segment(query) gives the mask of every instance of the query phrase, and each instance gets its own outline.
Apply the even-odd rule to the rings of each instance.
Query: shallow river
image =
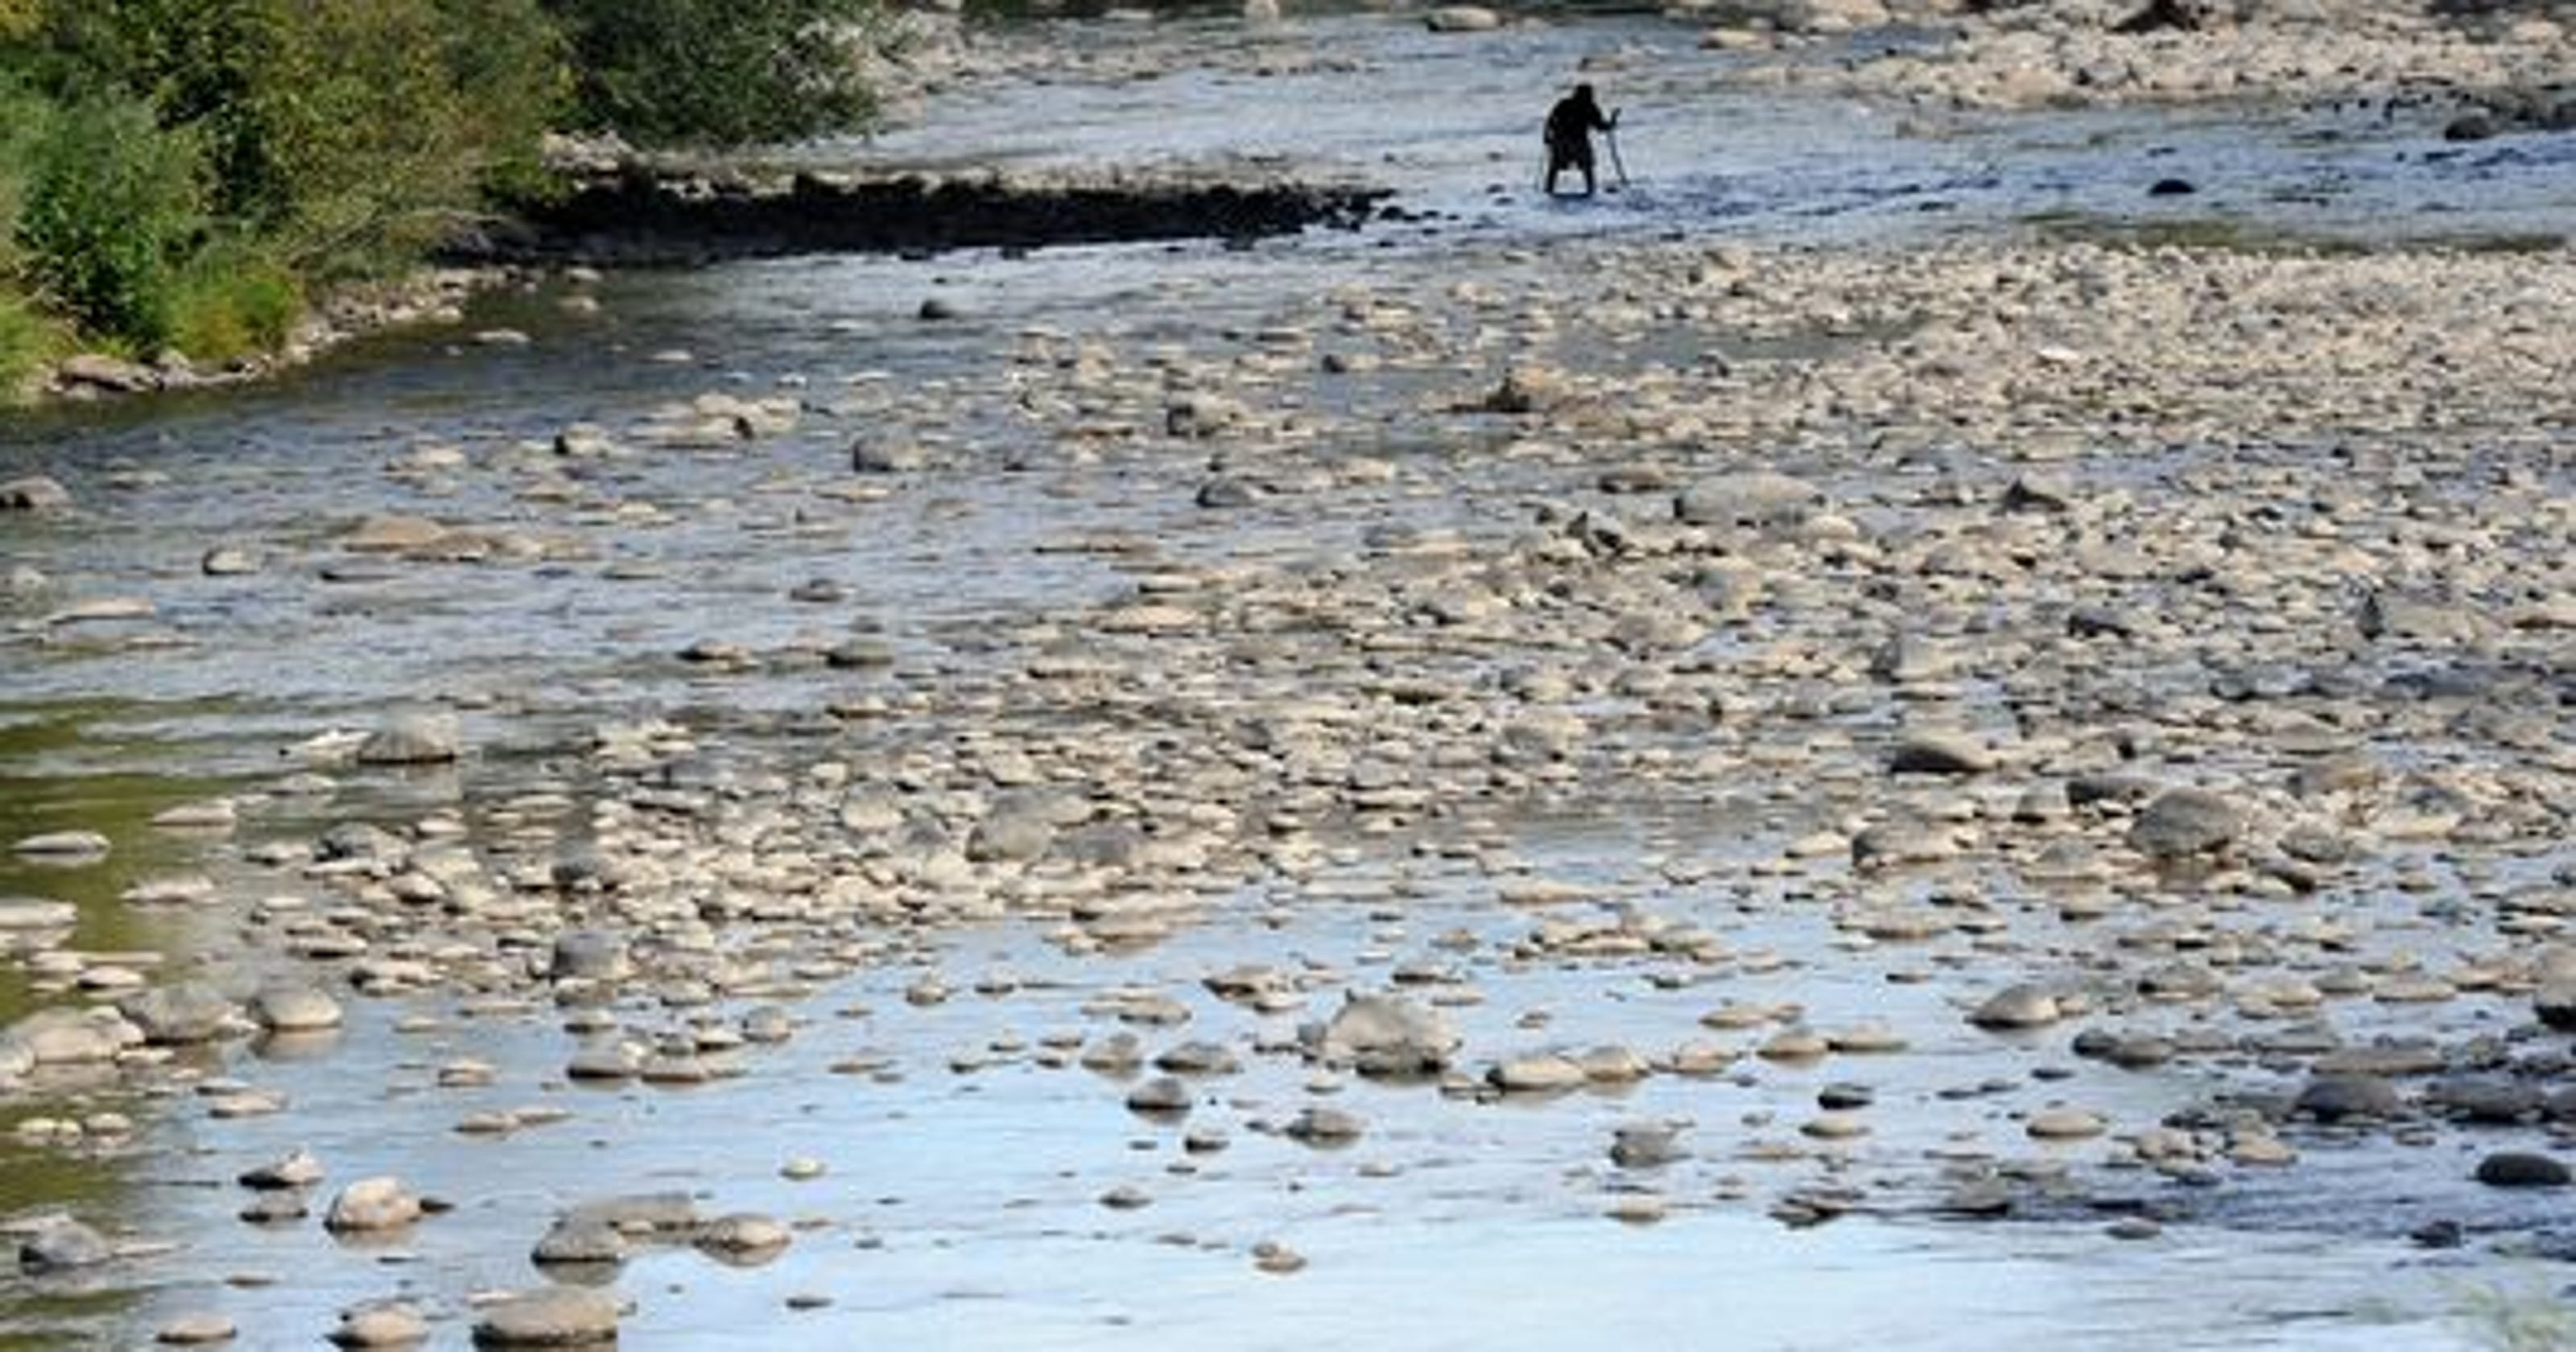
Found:
[[[89,827],[119,842],[105,865],[60,871],[0,858],[0,892],[78,901],[83,949],[155,949],[186,968],[233,943],[222,924],[119,902],[133,881],[202,866],[201,845],[142,824],[169,803],[269,786],[307,740],[425,702],[462,708],[475,760],[460,774],[352,780],[325,802],[275,804],[260,829],[503,798],[562,778],[592,724],[662,716],[757,746],[832,698],[975,670],[979,633],[1133,590],[1118,554],[1073,545],[1112,531],[1155,539],[1163,561],[1330,562],[1391,527],[1485,529],[1438,497],[1209,517],[1186,494],[1200,464],[1031,465],[1001,377],[1022,345],[1074,333],[1137,349],[1231,350],[1299,299],[1459,256],[1485,281],[1548,268],[1550,244],[1579,235],[1864,242],[2048,224],[2109,234],[2221,230],[2343,239],[2524,234],[2576,213],[2576,136],[2520,137],[2464,149],[2364,113],[1923,117],[1740,91],[1687,29],[1618,18],[1455,38],[1391,17],[1306,20],[1268,37],[1209,22],[1179,41],[1205,63],[1150,79],[1024,83],[932,105],[927,124],[813,155],[878,164],[1194,164],[1229,154],[1386,183],[1406,215],[1347,236],[915,259],[814,258],[607,278],[597,318],[568,317],[554,288],[484,298],[463,327],[374,338],[263,388],[24,417],[0,430],[0,471],[54,475],[83,506],[75,516],[0,520],[0,565],[40,569],[64,591],[16,605],[0,644],[0,836]],[[428,997],[352,1003],[351,1025],[324,1047],[228,1047],[204,1067],[286,1095],[281,1116],[215,1119],[187,1100],[73,1099],[134,1116],[140,1144],[96,1156],[0,1143],[0,1212],[69,1206],[102,1227],[181,1246],[92,1290],[13,1277],[0,1290],[0,1347],[135,1346],[173,1312],[225,1310],[251,1346],[312,1346],[353,1301],[410,1293],[435,1315],[436,1346],[464,1346],[469,1297],[534,1281],[526,1247],[566,1202],[611,1193],[691,1189],[706,1209],[812,1219],[784,1257],[739,1268],[678,1248],[627,1265],[630,1347],[1446,1347],[2407,1348],[2473,1345],[2458,1314],[2473,1287],[2546,1288],[2564,1273],[2424,1252],[2303,1195],[2135,1243],[2082,1216],[2001,1225],[1859,1218],[1789,1229],[1745,1203],[1720,1131],[1781,1129],[1828,1077],[1785,1070],[1705,1084],[1668,1079],[1536,1109],[1446,1101],[1424,1088],[1353,1082],[1338,1097],[1373,1125],[1357,1145],[1322,1151],[1269,1131],[1306,1096],[1297,1064],[1266,1057],[1210,1094],[1230,1148],[1189,1155],[1088,1071],[1035,1064],[1032,1040],[1093,1022],[1082,1005],[1123,984],[1181,990],[1239,960],[1377,973],[1453,926],[1509,942],[1468,870],[1355,856],[1283,924],[1260,888],[1211,899],[1207,922],[1142,955],[1074,960],[1013,925],[953,935],[793,1001],[799,1037],[741,1053],[749,1074],[692,1089],[563,1084],[564,1036],[543,1013]],[[510,521],[520,478],[387,470],[438,446],[496,459],[585,420],[620,427],[705,391],[802,399],[808,416],[759,453],[662,454],[599,464],[581,491],[667,510],[639,527],[575,520],[584,548],[535,564],[417,570],[353,564],[334,542],[371,511]],[[237,1171],[303,1144],[345,1178],[393,1171],[458,1207],[379,1247],[238,1220]],[[1651,1010],[1707,996],[1542,964],[1479,973],[1493,1000],[1454,1011],[1473,1043],[1509,1042],[1520,1011],[1549,1008],[1567,1044],[1620,1040]],[[887,409],[957,390],[934,479],[861,519],[805,520],[798,495]],[[1793,988],[1819,1024],[1870,1018],[1957,1029],[1883,1099],[2068,1060],[2054,1044],[1998,1052],[1923,989],[1807,973]],[[1620,106],[1626,187],[1585,205],[1533,194],[1538,115],[1579,66]],[[1705,821],[1597,820],[1525,824],[1523,851],[1635,895]],[[1602,1156],[1614,1126],[1641,1118],[1689,1118],[1715,1147],[1657,1177],[1672,1213],[1651,1226],[1603,1219],[1628,1185]],[[764,651],[857,628],[889,646],[903,678],[812,667],[720,680],[672,655],[711,635]],[[2071,1065],[2019,1099],[2159,1100],[2118,1073]],[[931,965],[962,981],[1007,970],[1013,997],[912,1007],[903,990]],[[1835,937],[1810,919],[1744,919],[1737,945],[1829,957]],[[1282,1035],[1283,1023],[1200,998],[1191,1036]],[[148,599],[150,617],[36,624],[47,607],[105,597]],[[470,1114],[539,1106],[569,1115],[492,1139],[452,1130]],[[1110,60],[1139,30],[1114,22],[1066,28],[1067,46]],[[257,575],[206,577],[199,556],[228,541],[265,555]],[[1247,1257],[1263,1240],[1290,1244],[1310,1266],[1274,1277]],[[435,1070],[466,1056],[490,1064],[491,1084],[441,1088]],[[776,599],[818,579],[849,599],[820,613]],[[0,1015],[33,1000],[24,975],[0,971]],[[1422,394],[1391,374],[1368,396],[1392,408]],[[1793,830],[1773,806],[1736,825],[1748,835]],[[1103,1207],[1117,1184],[1147,1189],[1150,1207]],[[810,1182],[779,1176],[797,1156],[829,1166]],[[59,1103],[8,1101],[0,1118],[62,1111]]]

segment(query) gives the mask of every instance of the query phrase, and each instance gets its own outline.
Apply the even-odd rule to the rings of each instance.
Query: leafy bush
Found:
[[[146,106],[129,99],[86,99],[55,113],[33,155],[14,234],[24,256],[19,269],[38,292],[90,331],[119,340],[138,353],[149,354],[168,337],[172,280],[201,224],[198,149],[187,135],[162,131]]]
[[[59,94],[107,86],[151,102],[163,126],[187,129],[202,142],[213,176],[212,208],[223,219],[278,240],[286,258],[319,274],[374,271],[412,258],[478,202],[487,178],[531,172],[540,140],[570,89],[557,29],[533,0],[43,0],[46,15],[39,72]]]
[[[875,110],[855,53],[877,24],[877,0],[550,0],[549,8],[563,20],[575,55],[580,116],[589,130],[613,131],[642,143],[734,145],[794,140],[863,125]]]
[[[220,363],[284,347],[305,310],[302,287],[288,267],[245,244],[233,243],[204,251],[174,286],[171,309],[171,340],[177,348],[198,361]]]
[[[62,332],[61,326],[42,315],[22,297],[12,293],[4,282],[0,282],[0,406],[21,401],[32,393],[38,375],[69,348],[68,335]]]

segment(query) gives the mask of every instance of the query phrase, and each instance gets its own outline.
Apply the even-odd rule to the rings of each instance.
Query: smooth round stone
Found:
[[[1326,1106],[1316,1106],[1305,1109],[1283,1129],[1282,1134],[1292,1139],[1315,1144],[1340,1144],[1356,1140],[1365,1133],[1365,1124],[1361,1118],[1347,1110]]]
[[[380,1176],[351,1182],[333,1201],[325,1220],[327,1229],[342,1232],[366,1232],[397,1228],[417,1220],[423,1213],[420,1199],[393,1176]]]
[[[265,988],[255,995],[251,1003],[251,1016],[264,1028],[272,1032],[290,1033],[322,1031],[339,1027],[345,1015],[338,1001],[319,988],[303,986]]]
[[[21,897],[0,897],[0,935],[69,928],[78,920],[78,908],[72,903],[39,898]]]
[[[2033,1114],[2025,1124],[2025,1131],[2032,1138],[2042,1140],[2076,1140],[2100,1136],[2106,1129],[2106,1124],[2098,1115],[2084,1110],[2068,1108],[2050,1108]]]
[[[1769,1039],[1756,1049],[1756,1055],[1766,1061],[1791,1063],[1816,1061],[1831,1053],[1832,1045],[1826,1037],[1808,1030],[1792,1029],[1783,1031]]]
[[[631,1253],[632,1245],[615,1226],[589,1219],[558,1221],[531,1250],[531,1261],[539,1265],[602,1266],[622,1263]]]
[[[1125,1098],[1125,1107],[1140,1114],[1156,1116],[1186,1113],[1192,1105],[1192,1093],[1186,1084],[1173,1076],[1158,1076],[1137,1085]]]
[[[1814,1139],[1832,1141],[1856,1139],[1868,1135],[1871,1130],[1869,1124],[1854,1114],[1841,1112],[1828,1112],[1811,1119],[1801,1125],[1800,1130],[1802,1134]]]
[[[1669,1213],[1669,1206],[1663,1197],[1648,1194],[1627,1194],[1615,1198],[1605,1212],[1610,1219],[1629,1225],[1651,1225],[1666,1219]]]
[[[1906,1050],[1909,1045],[1907,1039],[1886,1024],[1869,1023],[1835,1030],[1827,1034],[1827,1040],[1832,1050],[1839,1053],[1861,1055],[1898,1053]]]
[[[1610,1152],[1611,1161],[1623,1168],[1642,1169],[1658,1167],[1688,1158],[1690,1152],[1678,1142],[1680,1127],[1665,1123],[1636,1123],[1616,1128]]]
[[[1498,1063],[1488,1071],[1487,1080],[1495,1088],[1507,1093],[1556,1093],[1580,1088],[1589,1081],[1583,1066],[1566,1057],[1553,1055],[1514,1058]]]
[[[340,1326],[330,1332],[330,1341],[337,1347],[414,1347],[430,1338],[430,1322],[405,1303],[376,1303],[376,1306],[356,1306],[340,1313]]]
[[[1275,1241],[1262,1241],[1254,1246],[1252,1253],[1255,1269],[1269,1275],[1288,1275],[1299,1271],[1307,1266],[1308,1260],[1292,1249]]]
[[[1875,1102],[1875,1092],[1866,1085],[1839,1082],[1821,1087],[1817,1096],[1819,1106],[1830,1111],[1845,1112],[1867,1108]]]
[[[219,1314],[201,1313],[178,1317],[163,1325],[155,1334],[156,1343],[177,1346],[198,1346],[229,1342],[237,1336],[237,1329],[233,1321]]]
[[[2259,1135],[2241,1137],[2231,1142],[2228,1151],[2229,1160],[2241,1166],[2254,1167],[2282,1167],[2295,1163],[2298,1158],[2297,1152],[2287,1144],[2274,1137]]]
[[[242,1173],[237,1180],[242,1186],[259,1190],[281,1190],[308,1186],[324,1177],[324,1168],[318,1159],[308,1151],[299,1148],[273,1162],[255,1167]]]
[[[765,1215],[742,1213],[720,1217],[706,1224],[694,1240],[695,1247],[705,1252],[729,1256],[765,1255],[784,1249],[792,1242],[792,1232],[784,1223]]]
[[[2501,1151],[2486,1156],[2477,1166],[2475,1179],[2482,1184],[2500,1188],[2551,1188],[2568,1186],[2572,1178],[2568,1165],[2552,1157],[2531,1152]]]
[[[2024,984],[2010,986],[1989,997],[1971,1013],[1969,1021],[1978,1027],[2005,1030],[2041,1027],[2056,1022],[2062,1015],[2060,1004],[2054,996],[2034,986]]]
[[[12,846],[13,852],[22,857],[50,862],[91,862],[105,857],[111,851],[111,843],[105,835],[95,831],[67,830],[32,835],[18,839]]]
[[[2330,1124],[2352,1118],[2392,1118],[2403,1110],[2404,1099],[2395,1086],[2379,1076],[2354,1074],[2331,1074],[2315,1077],[2303,1088],[2294,1103],[2295,1110]]]
[[[810,1157],[793,1157],[782,1164],[780,1170],[781,1176],[791,1181],[811,1181],[822,1177],[829,1171],[823,1161]]]
[[[477,1348],[546,1348],[615,1344],[621,1311],[613,1293],[585,1288],[553,1287],[541,1291],[507,1298],[486,1308],[473,1326],[472,1339]]]
[[[18,1256],[20,1269],[32,1274],[66,1271],[95,1266],[109,1261],[114,1255],[114,1248],[95,1229],[75,1220],[61,1219],[43,1226],[20,1240]]]

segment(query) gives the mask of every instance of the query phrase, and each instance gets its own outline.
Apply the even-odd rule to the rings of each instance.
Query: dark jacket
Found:
[[[1588,87],[1580,88],[1557,103],[1547,117],[1544,135],[1546,144],[1552,149],[1571,154],[1589,150],[1589,132],[1613,130],[1613,123],[1604,116]]]

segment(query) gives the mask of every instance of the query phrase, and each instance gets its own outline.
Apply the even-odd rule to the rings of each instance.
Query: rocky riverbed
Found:
[[[8,468],[6,1078],[8,1231],[21,1246],[0,1342],[765,1346],[1354,1342],[1542,1347],[1729,1323],[1754,1344],[2475,1346],[2468,1295],[2562,1285],[2576,983],[2569,729],[2576,255],[2554,248],[2196,248],[2074,241],[2005,226],[1831,246],[1632,217],[1595,237],[1505,203],[1451,234],[957,259],[766,263],[680,280],[579,276],[484,305],[442,348],[356,354],[300,388],[28,431]],[[1682,59],[1629,32],[1630,69],[1673,73]]]

